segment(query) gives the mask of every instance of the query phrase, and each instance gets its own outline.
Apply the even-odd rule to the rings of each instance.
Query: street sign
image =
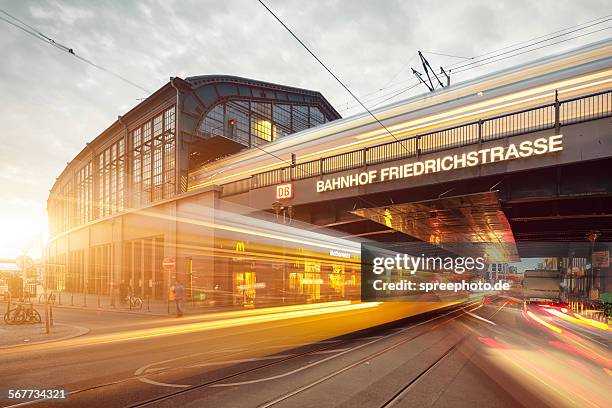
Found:
[[[167,271],[172,271],[174,270],[176,266],[176,262],[174,258],[169,257],[163,259],[162,264],[163,269]]]
[[[277,200],[294,198],[293,197],[293,184],[291,183],[286,183],[288,184],[277,185],[276,188],[276,198]]]

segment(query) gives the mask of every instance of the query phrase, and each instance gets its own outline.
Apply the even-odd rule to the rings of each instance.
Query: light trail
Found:
[[[535,106],[537,102],[545,103],[552,99],[557,89],[560,96],[571,97],[577,91],[592,88],[595,92],[600,90],[608,89],[611,82],[612,69],[591,75],[554,83],[482,102],[468,105],[464,107],[388,126],[394,136],[403,138],[444,128],[450,127],[471,121],[525,108]],[[392,140],[390,136],[380,130],[360,133],[353,137],[357,140],[299,155],[296,162],[298,164],[323,157],[382,143]],[[189,191],[215,184],[223,184],[258,173],[284,167],[286,163],[273,162],[220,177],[215,177],[218,173],[213,174],[214,179],[190,186]],[[314,135],[309,138],[304,138],[303,144],[315,139]],[[192,172],[191,177],[202,171],[209,171],[205,169]],[[330,135],[323,134],[317,137],[322,139]],[[586,79],[592,82],[582,83]],[[517,96],[522,99],[514,100]]]

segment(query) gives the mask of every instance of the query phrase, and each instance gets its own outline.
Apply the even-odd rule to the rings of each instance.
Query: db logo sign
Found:
[[[277,200],[294,198],[293,197],[293,184],[289,183],[288,184],[284,184],[276,186],[276,198]]]

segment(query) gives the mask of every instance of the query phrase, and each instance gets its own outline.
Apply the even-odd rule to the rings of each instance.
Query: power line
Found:
[[[386,102],[416,87],[421,84],[418,82],[414,84],[399,91],[387,98],[379,102],[372,106],[372,108],[374,108],[385,102]]]
[[[467,57],[430,51],[421,51],[427,53],[451,57],[474,60],[470,63],[460,62],[454,63],[446,66],[446,70],[461,65],[457,69],[473,65],[476,67],[480,62],[495,59],[495,60],[479,65],[482,66],[526,53],[564,42],[560,41],[520,53],[513,54],[521,49],[529,48],[539,43],[543,43],[572,33],[577,32],[608,21],[612,15],[606,15],[583,23],[568,27],[549,33],[516,43],[472,57]],[[411,84],[408,87],[386,93],[373,98],[368,99],[368,101],[379,99],[389,95],[391,96],[383,101],[376,103],[375,107],[391,99],[396,95],[402,94],[403,92],[413,88]],[[391,81],[384,87],[362,96],[368,96],[379,92],[384,89],[392,88],[402,83],[409,82],[409,79],[396,82],[393,86],[387,86]],[[605,29],[587,33],[581,36],[577,36],[567,39],[568,41],[577,38],[605,30]],[[479,58],[510,49],[512,49],[504,53],[493,55],[485,60]],[[539,40],[559,33],[563,34],[533,43],[534,40]],[[356,104],[340,110],[341,112],[351,109],[359,105]],[[469,68],[453,71],[455,73],[466,72]],[[504,58],[494,59],[507,54],[512,54]],[[530,44],[517,48],[516,47],[530,42]],[[572,29],[574,31],[565,32]]]
[[[258,0],[259,3],[282,25],[302,46],[340,85],[353,97],[384,130],[397,141],[398,141],[403,148],[408,151],[403,142],[396,138],[394,134],[375,116],[345,84],[322,62],[304,43],[286,24],[269,8],[267,6],[262,0]]]
[[[404,69],[411,64],[411,62],[415,60],[417,56],[416,54],[406,62],[391,78],[384,86],[377,91],[377,92],[387,88]],[[367,95],[361,95],[363,96],[361,97],[365,96]]]
[[[518,47],[511,50],[507,51],[481,59],[467,63],[463,65],[456,66],[454,69],[460,69],[469,66],[477,64],[484,61],[490,60],[497,57],[513,53],[513,52],[528,48],[538,44],[544,43],[563,36],[592,27],[596,25],[604,23],[608,21],[612,20],[612,18],[608,18],[608,19],[579,28],[569,31],[565,33],[556,35],[549,38]],[[549,45],[554,45],[553,43]]]
[[[409,153],[411,153],[409,149],[405,146],[403,141],[401,141],[377,118],[354,94],[311,50],[294,34],[292,30],[287,27],[279,17],[277,17],[275,13],[270,10],[262,0],[257,1],[283,26],[315,59],[356,101],[360,104],[379,125]],[[362,197],[357,198],[372,207],[378,207],[378,205]],[[311,176],[314,176],[300,167],[295,167],[298,168],[304,173]],[[440,183],[444,188],[444,185],[441,181]],[[281,160],[277,155],[273,155]]]
[[[406,87],[402,87],[382,94],[371,98],[366,99],[362,99],[362,102],[372,105],[370,108],[371,109],[390,99],[394,97],[402,94],[416,87],[421,83],[417,81]],[[360,105],[357,103],[352,103],[354,104],[348,105],[344,108],[339,110],[339,112],[344,112],[355,108]]]
[[[550,36],[556,34],[582,26],[594,22],[605,19],[612,16],[612,14],[600,17],[572,26],[564,28],[545,34],[515,43],[506,46],[498,49],[489,51],[485,53],[472,57],[472,59],[478,59],[478,58],[521,45]],[[447,66],[447,68],[452,68],[458,65],[463,64],[463,62],[457,62]]]
[[[362,102],[367,103],[374,103],[374,102],[387,97],[390,95],[393,95],[399,92],[406,90],[406,87],[402,87],[400,88],[391,90],[391,91],[372,97],[371,98],[361,99]],[[352,104],[347,104],[345,108],[339,110],[339,112],[343,112],[354,108],[360,106],[356,101]],[[421,82],[414,82],[408,87],[412,87],[412,85],[420,83]],[[378,104],[378,102],[375,103]]]
[[[456,71],[453,71],[454,75],[463,72],[486,65],[501,61],[507,59],[551,46],[557,45],[578,38],[593,34],[610,29],[611,27],[606,27],[601,29],[596,30],[586,33],[568,38],[553,43],[542,45],[542,46],[527,50],[500,58],[489,61],[477,66],[469,67]],[[397,91],[388,98],[384,100],[379,102],[375,105],[373,107],[377,106],[415,87],[415,85],[411,85],[399,91]]]
[[[476,57],[470,57],[460,56],[449,54],[442,53],[430,51],[421,51],[424,53],[441,56],[444,56],[454,58],[467,60],[475,58]]]
[[[135,87],[148,93],[152,93],[149,90],[114,72],[81,56],[76,54],[73,49],[66,46],[58,42],[47,36],[35,28],[10,14],[4,10],[0,9],[1,12],[24,26],[22,26],[5,18],[0,16],[0,19],[15,27],[40,40],[59,49],[72,55],[81,61],[105,72]],[[288,165],[292,165],[288,161],[273,153],[263,149],[260,146],[254,145],[254,147],[274,157]]]
[[[23,31],[37,39],[71,55],[81,61],[85,63],[109,74],[120,80],[148,93],[151,93],[151,91],[125,77],[122,76],[94,62],[79,55],[71,48],[54,40],[37,29],[0,8],[0,12],[14,20],[14,22],[0,16],[0,20],[1,20]]]
[[[603,31],[610,29],[612,26],[607,27],[579,35],[561,40],[553,43],[542,45],[542,46],[527,50],[514,54],[510,55],[484,63],[475,67],[474,66],[459,70],[454,72],[455,74],[463,72],[475,68],[497,62],[520,55],[535,51],[544,48],[551,46],[560,44],[574,39],[579,38],[597,33]]]
[[[366,97],[377,94],[384,90],[393,87],[390,86],[398,75],[418,56],[416,54],[407,61],[402,66],[382,87],[378,89],[359,96],[360,99]],[[347,100],[345,108],[338,110],[341,112],[352,109],[356,106],[360,106],[358,104],[350,105]],[[364,103],[369,101],[374,100],[385,97],[391,93],[387,93],[373,98],[362,100]]]

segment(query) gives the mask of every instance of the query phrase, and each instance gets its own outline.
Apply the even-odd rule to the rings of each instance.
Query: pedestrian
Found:
[[[119,292],[120,300],[121,304],[125,304],[127,301],[128,294],[129,290],[129,285],[127,282],[123,281],[119,286]]]
[[[183,306],[184,294],[185,290],[184,287],[177,277],[175,282],[174,289],[174,297],[176,305],[176,309],[177,317],[182,317],[183,315]]]

